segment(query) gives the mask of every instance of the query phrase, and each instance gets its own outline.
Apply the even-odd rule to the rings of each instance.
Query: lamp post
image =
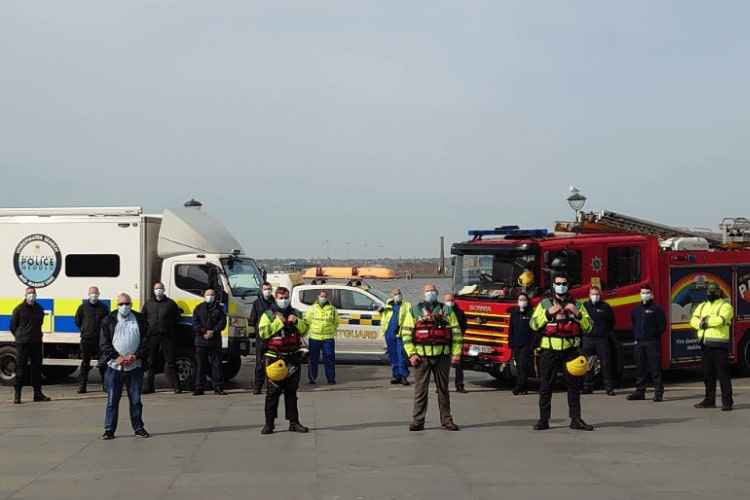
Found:
[[[581,194],[579,189],[571,185],[570,189],[571,195],[566,199],[569,205],[576,215],[576,222],[581,222],[581,212],[585,205],[587,198]]]

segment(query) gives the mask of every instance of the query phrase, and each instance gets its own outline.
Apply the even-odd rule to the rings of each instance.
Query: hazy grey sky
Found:
[[[750,64],[750,3],[742,1],[413,1],[168,1],[4,1],[0,10],[0,171],[2,175],[2,206],[141,205],[153,210],[197,197],[235,232],[250,254],[261,257],[324,255],[326,239],[334,256],[433,256],[441,233],[451,242],[463,238],[467,228],[507,224],[540,227],[571,214],[564,200],[569,184],[578,184],[589,198],[588,208],[609,208],[671,224],[715,227],[722,216],[750,216]]]

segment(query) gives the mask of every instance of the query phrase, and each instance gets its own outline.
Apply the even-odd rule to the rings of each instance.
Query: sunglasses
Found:
[[[123,303],[118,303],[118,306],[128,305],[128,306],[132,304],[129,302],[125,302]]]

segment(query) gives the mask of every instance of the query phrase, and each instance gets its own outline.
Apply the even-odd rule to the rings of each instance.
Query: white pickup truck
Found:
[[[380,333],[381,310],[385,305],[387,294],[368,286],[354,286],[347,284],[329,283],[300,285],[293,287],[291,294],[292,306],[303,313],[317,301],[321,290],[327,290],[330,302],[337,308],[340,318],[340,324],[336,337],[336,354],[362,355],[382,357],[385,351],[385,343]]]

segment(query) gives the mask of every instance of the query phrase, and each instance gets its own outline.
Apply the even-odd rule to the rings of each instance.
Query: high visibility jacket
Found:
[[[402,333],[406,324],[408,316],[411,316],[412,305],[408,302],[402,301],[399,305],[398,328],[396,334],[397,337],[403,337]],[[394,304],[392,299],[387,302],[383,311],[381,314],[380,335],[384,336],[388,329],[393,316],[393,310]],[[413,318],[410,324],[413,324]]]
[[[402,330],[402,339],[405,351],[409,357],[416,355],[424,357],[431,357],[445,355],[460,356],[462,352],[462,348],[463,342],[461,329],[457,318],[454,312],[441,303],[429,304],[423,302],[413,307],[411,313],[406,318],[405,324]],[[450,345],[431,345],[415,344],[413,334],[416,321],[423,317],[426,312],[437,313],[442,314],[452,335]]]
[[[269,339],[273,336],[278,334],[284,329],[285,325],[274,313],[278,310],[274,308],[262,315],[258,328],[260,337],[265,340]],[[309,327],[299,311],[292,309],[282,313],[287,316],[290,314],[294,314],[297,318],[295,325],[301,337],[306,335]]]
[[[713,301],[706,301],[697,306],[693,313],[690,323],[691,327],[696,330],[698,338],[706,345],[728,346],[730,339],[731,324],[734,312],[730,303],[724,299],[718,299]],[[701,330],[701,323],[704,318],[707,327]]]
[[[309,325],[308,334],[311,339],[321,341],[335,338],[339,323],[339,316],[335,307],[329,303],[322,305],[317,302],[308,308],[304,315],[304,320]]]
[[[562,337],[545,335],[541,337],[540,346],[543,349],[549,349],[557,351],[567,350],[580,344],[580,337]],[[553,304],[553,300],[546,299],[538,304],[531,319],[530,324],[531,329],[537,332],[543,330],[552,319],[548,316],[547,311]],[[591,331],[592,326],[590,317],[585,307],[580,303],[576,305],[580,318],[578,321],[581,333],[587,333]]]

